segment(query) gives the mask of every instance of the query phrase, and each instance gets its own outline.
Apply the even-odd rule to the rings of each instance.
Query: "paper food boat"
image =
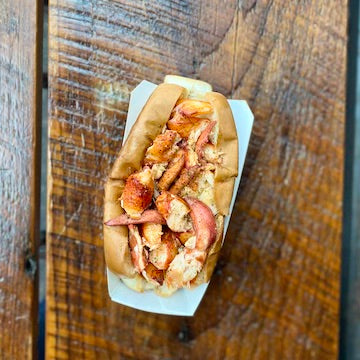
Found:
[[[122,283],[119,277],[107,269],[108,290],[111,300],[118,303],[137,309],[154,313],[185,316],[193,316],[205,293],[209,283],[203,284],[193,289],[181,289],[168,298],[161,297],[157,295],[152,291],[146,291],[142,293],[135,292]],[[250,137],[253,123],[254,117],[246,101],[240,100],[228,100],[233,113],[237,131],[239,146],[238,161],[238,175],[235,182],[234,190],[230,208],[230,215],[225,217],[224,222],[224,239],[226,234],[240,181]],[[142,81],[131,93],[127,118],[124,136],[124,142],[128,135],[139,114],[157,85],[147,81]]]

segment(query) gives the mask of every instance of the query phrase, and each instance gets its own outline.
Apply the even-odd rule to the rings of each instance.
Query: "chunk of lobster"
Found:
[[[110,226],[117,226],[135,224],[143,224],[147,223],[162,224],[166,224],[166,222],[164,218],[158,211],[154,209],[155,210],[146,210],[141,214],[139,218],[135,219],[131,218],[126,214],[122,214],[112,219],[105,222],[105,225]]]
[[[190,209],[186,202],[178,196],[171,193],[167,191],[163,191],[156,200],[156,206],[161,215],[165,218],[167,224],[170,229],[175,232],[185,232],[192,229],[192,224],[190,216]]]
[[[168,163],[166,162],[162,162],[164,163],[157,163],[152,165],[151,169],[154,180],[156,180],[160,179],[163,174],[166,170]]]
[[[147,164],[152,164],[168,162],[172,158],[179,148],[176,144],[182,139],[176,131],[166,130],[165,132],[159,135],[155,138],[153,143],[147,150],[145,154],[144,163]]]
[[[143,224],[142,223],[141,230],[145,246],[146,245],[151,250],[152,250],[158,247],[161,243],[161,238],[163,234],[162,229],[162,225],[160,224],[148,222]]]
[[[182,138],[188,138],[192,130],[193,130],[199,126],[201,122],[201,118],[193,117],[185,117],[177,112],[175,112],[173,116],[167,123],[167,127],[172,130],[176,131]]]
[[[148,261],[148,254],[145,248],[140,235],[138,229],[136,225],[132,224],[128,226],[129,232],[129,244],[132,261],[135,268],[138,273],[140,273],[144,270],[147,265]]]
[[[201,270],[205,262],[207,256],[206,252],[194,249],[183,248],[185,249],[179,253],[170,264],[165,277],[165,283],[168,287],[173,288],[180,288],[189,285],[190,281],[194,279]]]
[[[186,144],[185,149],[185,166],[186,168],[190,168],[194,166],[200,165],[199,161],[198,156],[193,148],[188,144]]]
[[[175,112],[185,117],[197,117],[209,114],[213,112],[213,110],[212,105],[208,102],[198,100],[190,99],[183,99],[179,101],[178,102],[174,110],[174,112]]]
[[[179,246],[175,236],[171,231],[166,231],[162,237],[160,246],[150,252],[149,258],[151,263],[159,270],[166,270],[177,254]]]
[[[158,185],[159,190],[164,191],[162,190],[167,190],[179,174],[183,167],[185,163],[185,151],[183,150],[179,150],[175,157],[170,163],[168,168],[159,180]]]
[[[199,158],[203,157],[203,146],[207,143],[209,142],[209,136],[211,132],[215,126],[216,125],[216,121],[211,121],[202,132],[197,140],[195,150],[198,155]]]
[[[190,238],[194,237],[195,234],[193,230],[189,230],[191,231],[176,233],[177,240],[178,239],[181,243],[182,245],[186,245],[185,244]]]
[[[196,165],[188,168],[183,168],[178,179],[176,181],[171,187],[169,191],[171,193],[176,195],[177,194],[196,177],[200,170],[200,166]]]
[[[208,163],[217,164],[221,162],[220,159],[220,155],[213,144],[209,143],[206,143],[202,148],[202,153],[203,157]]]
[[[142,272],[142,274],[147,281],[156,286],[160,286],[163,284],[164,278],[164,271],[157,268],[150,262],[148,264]]]
[[[127,180],[122,194],[120,200],[121,206],[130,217],[136,219],[140,217],[144,210],[148,208],[151,203],[154,192],[154,181],[151,172],[150,168],[146,167],[142,170],[129,176]]]
[[[216,223],[215,218],[210,208],[201,201],[195,198],[187,197],[184,199],[190,208],[190,214],[193,224],[195,232],[196,238],[196,242],[195,247],[197,250],[206,251],[214,242],[216,238]]]
[[[210,166],[207,163],[206,167],[202,167],[202,168],[198,176],[187,186],[183,188],[179,195],[183,198],[190,197],[197,198],[209,207],[212,211],[214,215],[217,214],[217,210],[215,198],[215,193],[214,188],[215,178],[214,180],[215,175],[213,169],[206,169]]]
[[[171,263],[166,273],[165,282],[168,287],[176,288],[180,288],[189,284],[191,280],[193,280],[201,270],[206,260],[209,248],[214,242],[216,238],[216,224],[214,216],[209,208],[199,200],[192,198],[185,198],[191,210],[191,217],[193,221],[196,239],[195,238],[195,243],[192,242],[191,246],[187,247],[177,255]],[[188,239],[186,243],[187,244],[190,239]]]

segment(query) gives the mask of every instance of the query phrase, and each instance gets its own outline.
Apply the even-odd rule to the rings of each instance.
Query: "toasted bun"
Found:
[[[129,278],[122,276],[120,276],[121,279],[126,286],[135,291],[139,292],[143,292],[146,290],[150,290],[154,289],[154,285],[153,285],[146,281],[143,277],[138,274],[136,274],[133,278]]]
[[[213,105],[214,109],[213,119],[216,119],[219,125],[219,134],[217,142],[217,151],[222,154],[222,163],[216,167],[215,176],[215,200],[219,215],[228,215],[233,192],[235,179],[238,174],[238,142],[236,128],[231,109],[226,98],[221,93],[211,92],[206,94],[205,99]]]
[[[172,295],[173,293],[177,291],[177,289],[175,288],[170,288],[165,285],[167,284],[163,284],[162,286],[155,288],[155,290],[154,290],[157,295],[164,297],[168,297]]]
[[[205,94],[212,91],[212,86],[204,81],[196,80],[188,78],[175,75],[166,75],[164,79],[164,83],[175,84],[181,86],[187,90],[184,97],[188,98],[197,99],[201,100],[204,99]]]
[[[121,214],[124,212],[120,204],[119,199],[122,193],[125,183],[125,179],[135,171],[139,170],[147,148],[151,145],[156,136],[160,134],[164,125],[167,121],[173,108],[178,100],[184,93],[184,89],[178,85],[170,84],[161,84],[154,90],[137,119],[116,160],[111,171],[110,176],[105,185],[104,212],[104,222]],[[111,271],[119,275],[123,275],[129,277],[135,277],[135,269],[132,263],[128,242],[128,231],[127,226],[117,226],[115,227],[104,225],[104,251],[106,264]]]
[[[104,249],[105,259],[107,266],[112,272],[130,277],[135,276],[135,269],[132,263],[129,246],[128,245],[128,230],[127,226],[108,226],[104,225]],[[122,180],[109,179],[105,185],[104,212],[104,221],[107,221],[123,213],[124,212],[118,200],[123,190],[125,182]]]
[[[215,169],[215,200],[219,215],[216,217],[217,229],[216,242],[211,246],[207,259],[202,270],[192,282],[192,287],[209,281],[215,266],[222,243],[223,233],[223,216],[228,214],[233,191],[234,182],[237,175],[238,163],[237,157],[238,149],[236,129],[231,110],[225,97],[218,93],[212,92],[211,86],[205,82],[172,75],[167,75],[164,83],[158,86],[148,100],[135,123],[115,162],[105,188],[104,222],[123,213],[119,200],[123,190],[126,178],[134,172],[140,169],[146,150],[152,143],[156,136],[160,134],[165,124],[169,118],[172,110],[178,100],[183,97],[191,98],[208,101],[213,105],[214,111],[211,119],[218,122],[218,133],[217,148],[222,155],[222,164]],[[112,227],[104,225],[104,246],[105,258],[107,265],[111,271],[119,275],[125,284],[132,289],[140,292],[154,287],[149,284],[136,272],[132,263],[128,243],[128,231],[126,226],[120,226]],[[157,294],[163,296],[169,296],[176,290],[162,286],[155,289]]]

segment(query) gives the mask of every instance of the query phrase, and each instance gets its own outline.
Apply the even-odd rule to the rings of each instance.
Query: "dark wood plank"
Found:
[[[166,359],[336,359],[338,350],[339,279],[341,236],[347,5],[346,0],[297,2],[269,1],[162,1],[156,2],[51,0],[50,7],[49,53],[50,135],[49,211],[48,218],[47,358],[81,358]],[[151,315],[112,303],[108,298],[102,248],[102,223],[103,185],[121,143],[130,90],[143,78],[160,83],[165,73],[177,73],[201,78],[212,83],[215,89],[230,97],[247,99],[254,111],[256,120],[242,182],[225,245],[213,279],[196,315],[192,318]]]
[[[360,268],[359,264],[360,246],[360,135],[360,108],[358,98],[360,91],[359,42],[360,7],[358,1],[352,0],[349,3],[349,36],[347,56],[347,75],[345,147],[344,195],[343,214],[343,231],[341,285],[340,340],[339,358],[343,360],[356,360],[360,358],[360,335],[359,331],[360,311]]]
[[[42,1],[0,0],[0,7],[0,205],[0,359],[30,359],[36,357],[37,337],[37,254],[39,218],[39,179],[40,151],[41,93],[41,53]]]

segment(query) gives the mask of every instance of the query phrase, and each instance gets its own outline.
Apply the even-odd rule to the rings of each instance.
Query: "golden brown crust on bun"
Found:
[[[235,123],[233,117],[230,107],[226,98],[222,94],[214,92],[206,93],[206,100],[210,102],[214,107],[214,118],[218,120],[219,127],[218,131],[219,133],[216,148],[220,152],[222,159],[221,164],[216,167],[215,176],[215,199],[217,208],[220,214],[224,215],[228,215],[233,192],[235,179],[238,173],[238,141]]]
[[[119,226],[113,227],[104,225],[104,251],[106,264],[111,271],[117,274],[122,274],[128,277],[133,277],[135,274],[135,269],[132,263],[128,243],[128,230],[127,226]],[[109,179],[105,185],[104,212],[104,221],[107,221],[123,213],[124,212],[119,203],[119,199],[122,193],[124,186],[124,180],[117,180]]]
[[[174,106],[185,90],[178,85],[170,84],[161,84],[154,91],[145,105],[124,144],[113,166],[110,176],[105,185],[104,214],[104,221],[107,221],[123,213],[124,213],[119,200],[125,185],[125,179],[136,170],[140,169],[146,150],[150,145],[156,136],[161,133],[163,126],[167,121]],[[112,227],[104,225],[104,248],[105,258],[108,268],[115,273],[131,277],[135,276],[135,269],[132,263],[128,243],[128,231],[127,226],[120,226]]]

